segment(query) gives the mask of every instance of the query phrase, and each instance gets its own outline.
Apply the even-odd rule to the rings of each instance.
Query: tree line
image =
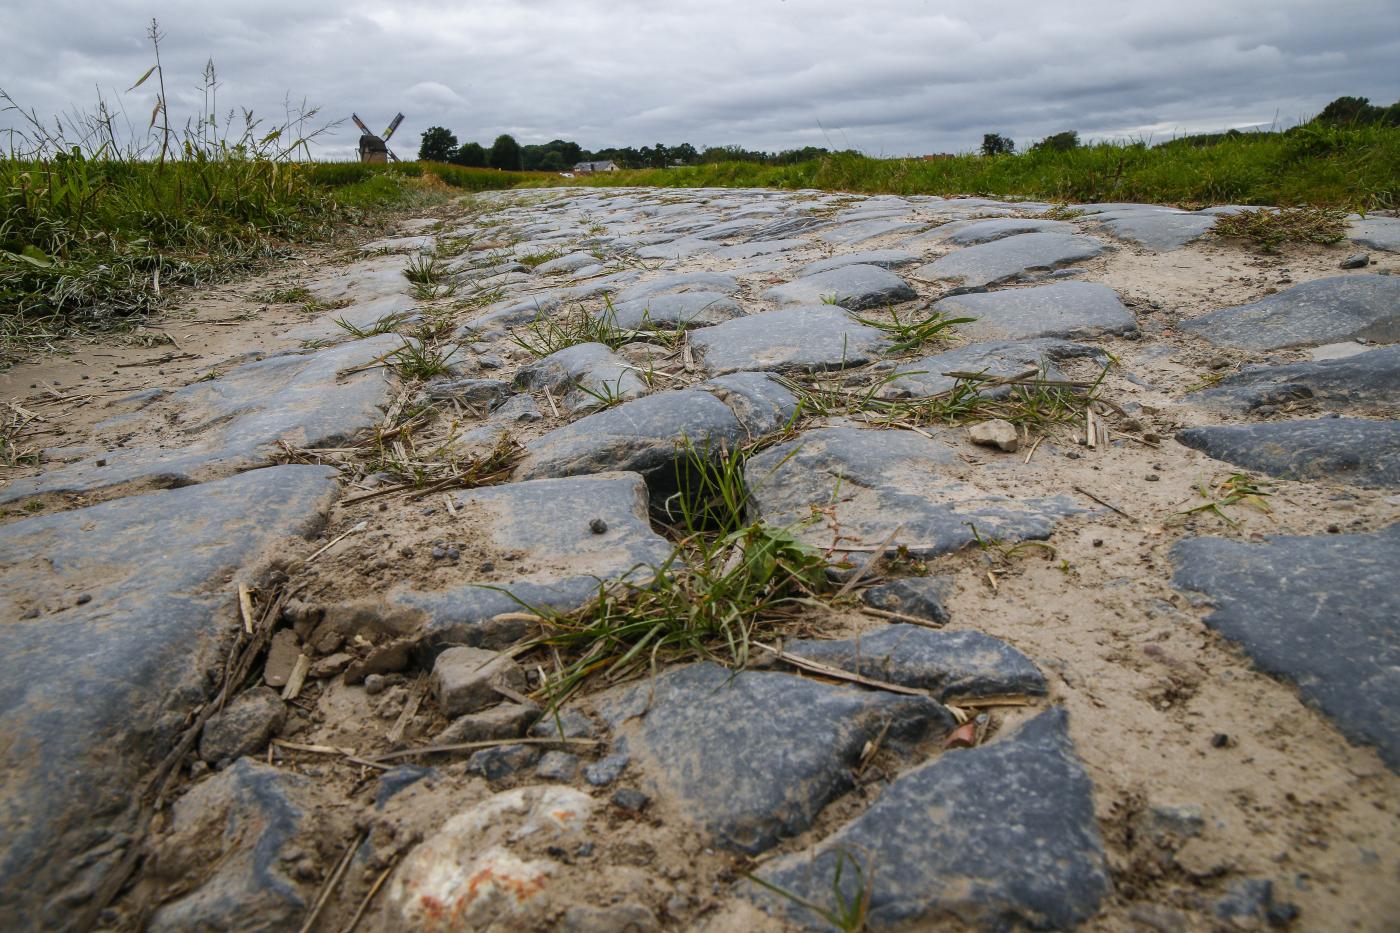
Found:
[[[727,162],[746,162],[780,165],[809,161],[832,154],[827,148],[815,147],[769,152],[733,146],[696,147],[686,142],[672,147],[660,142],[653,146],[610,148],[588,151],[575,142],[558,139],[539,145],[520,145],[509,133],[498,136],[489,149],[476,142],[462,142],[446,127],[434,126],[423,132],[418,159],[475,167],[487,167],[510,171],[567,171],[580,162],[613,161],[621,168],[662,168],[672,166]],[[1400,102],[1384,107],[1371,104],[1366,97],[1343,96],[1331,102],[1306,125],[1341,126],[1377,125],[1400,126]],[[1074,150],[1082,145],[1077,131],[1071,130],[1049,135],[1024,149],[1029,152]],[[986,157],[1016,153],[1016,142],[1001,133],[986,133],[979,151]],[[1174,139],[1158,145],[1211,145],[1241,134],[1237,129],[1223,133],[1199,134]]]
[[[1400,102],[1384,107],[1371,104],[1366,97],[1343,96],[1334,100],[1309,121],[1284,132],[1292,133],[1309,126],[1326,126],[1337,127],[1379,125],[1384,126],[1400,126]],[[1180,137],[1156,145],[1162,146],[1209,146],[1244,135],[1239,129],[1231,129],[1221,133],[1196,134]],[[1081,145],[1077,131],[1066,131],[1049,136],[1031,145],[1027,151],[1069,151]],[[1012,154],[1016,151],[1015,141],[999,133],[984,134],[980,152],[985,156]]]
[[[459,143],[457,136],[447,128],[434,125],[422,133],[418,160],[442,162],[470,167],[487,167],[510,171],[567,171],[580,162],[613,161],[621,168],[662,168],[670,166],[739,161],[778,165],[812,160],[831,153],[828,149],[815,147],[769,152],[745,149],[737,146],[714,146],[698,148],[688,142],[670,147],[663,143],[639,147],[621,147],[587,150],[575,142],[558,139],[539,145],[520,145],[509,133],[498,136],[489,149],[476,142]]]

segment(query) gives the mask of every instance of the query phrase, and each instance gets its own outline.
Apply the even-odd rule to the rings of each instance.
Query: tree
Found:
[[[487,151],[477,142],[466,142],[454,154],[451,160],[454,164],[470,167],[487,167]]]
[[[1039,150],[1060,152],[1076,149],[1080,144],[1077,131],[1065,131],[1045,138],[1032,146],[1032,150]]]
[[[457,138],[447,128],[434,126],[421,133],[421,142],[418,159],[422,161],[448,162],[457,150]]]
[[[545,152],[540,164],[540,169],[548,171],[560,171],[564,169],[565,165],[562,155],[556,150],[551,149]]]
[[[1379,123],[1383,125],[1400,125],[1400,101],[1387,108],[1371,104],[1366,97],[1342,96],[1332,101],[1314,118],[1315,122],[1339,125],[1362,125]]]
[[[1329,103],[1316,117],[1317,121],[1336,124],[1373,122],[1368,119],[1373,111],[1378,112],[1382,109],[1369,104],[1369,99],[1364,97],[1342,96]]]
[[[523,171],[523,165],[521,148],[517,141],[509,134],[502,134],[496,138],[490,151],[488,162],[491,168],[509,171]]]
[[[997,133],[989,133],[984,135],[981,151],[984,156],[991,156],[1014,153],[1015,148],[1014,141]]]

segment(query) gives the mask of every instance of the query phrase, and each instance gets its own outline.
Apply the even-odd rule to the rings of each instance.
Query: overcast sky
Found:
[[[154,101],[154,83],[123,93],[152,62],[144,25],[154,15],[166,36],[162,51],[173,115],[199,113],[199,74],[210,56],[218,67],[220,110],[234,103],[280,119],[286,94],[319,105],[326,120],[359,113],[377,132],[398,109],[408,116],[390,144],[409,157],[426,126],[447,125],[460,139],[486,143],[508,131],[524,144],[571,138],[588,148],[682,142],[770,149],[817,145],[891,155],[970,151],[992,130],[1024,143],[1069,128],[1087,137],[1152,137],[1294,121],[1346,93],[1388,104],[1400,97],[1400,3],[1395,0],[1087,0],[480,0],[447,4],[396,0],[187,0],[181,1],[6,0],[0,37],[0,88],[43,115],[92,104],[99,88],[111,98],[121,95],[134,122],[144,125]],[[348,121],[323,141],[323,155],[349,157],[358,134]],[[0,114],[0,128],[13,124],[14,114]]]

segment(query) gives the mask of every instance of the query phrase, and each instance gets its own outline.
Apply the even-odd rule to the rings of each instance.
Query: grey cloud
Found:
[[[152,61],[141,32],[153,11],[167,36],[163,51],[173,110],[199,108],[198,76],[211,55],[220,73],[219,106],[242,105],[280,120],[286,95],[319,104],[325,117],[339,120],[355,110],[377,130],[399,109],[408,115],[393,143],[404,154],[415,152],[420,131],[434,124],[487,144],[502,131],[527,142],[570,137],[589,147],[683,141],[777,149],[818,143],[892,155],[969,150],[990,130],[1027,141],[1068,128],[1093,137],[1162,135],[1298,119],[1344,93],[1388,103],[1400,97],[1400,7],[1391,0],[1273,0],[1110,2],[871,0],[858,5],[834,0],[713,0],[667,3],[632,0],[504,0],[468,5],[399,0],[188,2],[157,9],[125,0],[96,4],[13,0],[0,35],[1,87],[43,114],[91,105],[98,87],[110,98],[130,85]],[[358,132],[347,122],[321,141],[326,155],[348,157]],[[146,85],[123,98],[135,124],[151,109],[152,88]],[[14,124],[14,114],[2,114],[0,128]]]

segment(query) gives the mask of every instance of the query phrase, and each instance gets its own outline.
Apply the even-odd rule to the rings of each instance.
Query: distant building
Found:
[[[920,157],[922,161],[937,161],[955,159],[956,155],[949,153],[937,153],[933,154],[927,154]]]
[[[618,165],[612,161],[597,161],[595,162],[581,162],[574,165],[573,170],[575,173],[584,174],[600,172],[612,172],[620,170]]]

